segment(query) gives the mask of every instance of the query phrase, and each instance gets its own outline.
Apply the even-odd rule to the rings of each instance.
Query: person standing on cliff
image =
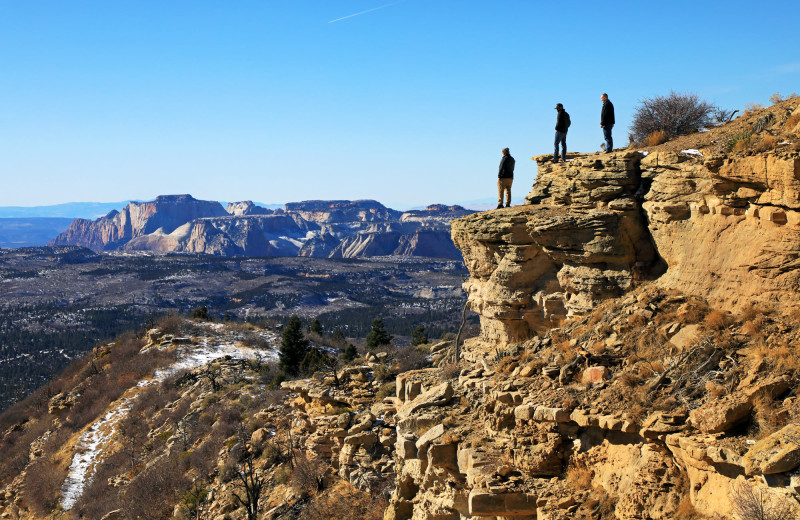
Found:
[[[501,209],[503,206],[503,199],[504,191],[506,194],[506,202],[505,207],[510,207],[511,199],[511,188],[513,181],[513,175],[515,164],[515,160],[510,154],[509,148],[504,148],[502,151],[502,156],[499,167],[498,178],[498,202],[497,209]]]
[[[558,112],[555,130],[554,157],[554,162],[558,162],[559,158],[559,152],[558,150],[560,142],[562,151],[561,159],[564,163],[566,161],[567,147],[566,140],[568,128],[571,124],[569,114],[564,109],[562,103],[557,103],[555,108]]]
[[[615,123],[614,107],[607,94],[603,93],[601,96],[602,105],[600,126],[603,130],[604,137],[606,145],[605,150],[607,152],[613,152],[613,145],[612,130]]]

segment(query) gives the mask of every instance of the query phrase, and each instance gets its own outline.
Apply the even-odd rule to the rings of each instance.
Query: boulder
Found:
[[[537,496],[529,493],[500,493],[496,494],[477,489],[473,489],[469,495],[469,514],[473,516],[512,517],[526,515],[536,515],[537,505]]]
[[[598,382],[604,381],[609,375],[609,371],[607,367],[603,366],[593,366],[584,370],[582,374],[581,379],[582,384],[587,385]]]
[[[412,400],[407,402],[401,406],[397,413],[400,418],[405,418],[415,412],[428,407],[444,405],[452,399],[454,392],[450,382],[446,382],[439,385],[435,386],[424,392]]]
[[[758,442],[741,458],[747,475],[764,475],[788,472],[800,466],[800,425],[790,424]]]
[[[705,433],[717,433],[727,431],[738,424],[748,419],[753,408],[752,404],[743,394],[733,394],[710,401],[691,411],[689,421],[692,426]]]
[[[442,424],[439,424],[430,429],[417,440],[416,444],[416,448],[418,453],[423,453],[427,449],[427,445],[444,435],[445,429]]]
[[[556,422],[561,423],[570,421],[570,413],[562,408],[537,407],[534,412],[533,417],[533,421],[546,422]]]
[[[261,447],[271,435],[271,432],[265,428],[262,427],[253,432],[251,436],[250,443],[252,446]]]

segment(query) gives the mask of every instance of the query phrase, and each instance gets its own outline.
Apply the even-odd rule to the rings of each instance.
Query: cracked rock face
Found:
[[[520,340],[531,336],[538,329],[551,326],[569,315],[586,312],[603,299],[619,296],[633,287],[639,268],[652,264],[655,258],[645,224],[634,197],[640,184],[639,169],[641,154],[634,152],[584,156],[563,165],[552,164],[546,156],[538,157],[539,176],[526,206],[473,214],[452,223],[452,240],[462,252],[472,277],[464,284],[472,310],[480,314],[483,340],[496,343]]]
[[[658,282],[664,286],[680,287],[685,291],[709,296],[714,300],[737,306],[757,300],[778,302],[793,296],[800,285],[800,159],[796,154],[775,154],[728,158],[713,157],[703,160],[691,160],[673,153],[657,153],[642,160],[642,177],[653,181],[642,205],[650,222],[650,233],[669,269]]]

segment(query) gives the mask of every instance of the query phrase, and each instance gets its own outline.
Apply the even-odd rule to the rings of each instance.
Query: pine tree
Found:
[[[301,321],[296,315],[292,315],[282,333],[282,338],[279,356],[281,369],[290,375],[298,375],[299,367],[308,350],[309,342],[303,335]]]
[[[369,349],[374,349],[383,345],[389,345],[393,338],[386,330],[381,318],[375,318],[371,325],[371,330],[366,338],[366,347]]]
[[[424,326],[420,325],[415,328],[412,332],[411,339],[411,345],[415,346],[428,343],[428,337],[427,332]]]
[[[310,323],[309,327],[309,331],[318,335],[322,335],[323,330],[321,324],[317,318],[316,318]]]
[[[341,357],[344,363],[348,363],[354,360],[358,355],[357,349],[355,345],[351,343],[349,343],[342,353]]]

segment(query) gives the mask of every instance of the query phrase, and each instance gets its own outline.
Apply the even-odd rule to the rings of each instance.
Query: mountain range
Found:
[[[51,241],[49,245],[77,245],[100,251],[150,252],[161,253],[197,253],[221,256],[295,256],[341,258],[384,256],[417,256],[460,259],[462,254],[455,248],[450,237],[450,221],[474,212],[460,206],[432,205],[422,210],[396,211],[372,200],[319,200],[287,203],[283,209],[269,209],[247,201],[229,203],[224,208],[220,202],[199,200],[186,193],[182,195],[163,195],[150,202],[130,202],[121,211],[113,210],[97,220],[78,219]]]

